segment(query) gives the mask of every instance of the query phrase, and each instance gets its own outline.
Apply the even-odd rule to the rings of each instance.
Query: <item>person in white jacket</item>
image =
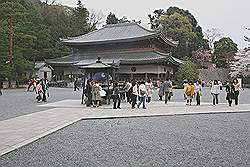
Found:
[[[221,87],[218,82],[219,81],[215,80],[214,81],[211,86],[211,92],[213,99],[213,105],[217,105],[218,103],[218,97],[220,93],[221,89],[219,88]]]
[[[136,81],[132,81],[132,85],[131,89],[132,89],[131,97],[131,101],[132,109],[134,109],[137,101],[138,92],[137,85]]]
[[[146,100],[149,104],[151,101],[151,100],[153,92],[153,84],[151,80],[149,79],[145,84],[147,91],[147,98]]]
[[[140,108],[141,104],[143,105],[143,109],[146,109],[145,103],[146,103],[147,90],[145,84],[145,82],[143,81],[141,81],[139,87],[138,94],[140,98],[140,100],[137,106],[137,108]]]

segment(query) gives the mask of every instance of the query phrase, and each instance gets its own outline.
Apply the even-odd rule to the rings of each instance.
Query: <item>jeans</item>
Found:
[[[213,94],[212,92],[213,100],[213,105],[214,105],[218,104],[218,95],[220,94]]]
[[[141,97],[140,98],[140,102],[138,104],[138,109],[142,103],[143,105],[143,109],[147,108],[145,106],[146,98],[147,97],[143,96]]]

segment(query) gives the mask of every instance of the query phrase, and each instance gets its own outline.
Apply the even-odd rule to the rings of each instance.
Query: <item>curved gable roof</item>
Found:
[[[107,25],[100,29],[81,36],[66,39],[62,39],[62,42],[67,45],[83,45],[96,44],[100,44],[118,42],[125,42],[139,40],[145,39],[153,37],[161,37],[162,39],[162,34],[161,33],[149,30],[146,29],[135,22],[131,23],[123,23]],[[179,43],[177,43],[166,38],[163,38],[165,42],[167,39],[166,43],[170,45],[175,46]]]

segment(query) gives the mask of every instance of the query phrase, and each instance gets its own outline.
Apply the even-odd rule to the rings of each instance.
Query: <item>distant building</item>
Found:
[[[173,77],[179,65],[182,64],[182,61],[172,56],[171,52],[179,43],[166,38],[162,33],[148,30],[138,24],[138,23],[132,23],[123,23],[111,25],[107,25],[100,29],[81,36],[66,39],[62,39],[62,43],[73,48],[73,53],[70,55],[65,57],[53,59],[47,59],[46,62],[54,68],[53,75],[55,75],[57,80],[69,80],[82,74],[85,71],[81,71],[78,67],[84,67],[96,62],[99,56],[102,62],[106,64],[118,67],[115,71],[115,80],[138,79],[147,79],[149,78],[155,80],[160,79],[164,79],[168,77]]]
[[[48,65],[44,62],[36,62],[35,65],[35,76],[39,77],[40,79],[45,78],[49,80],[50,82],[52,79],[52,74],[53,68],[49,65]]]

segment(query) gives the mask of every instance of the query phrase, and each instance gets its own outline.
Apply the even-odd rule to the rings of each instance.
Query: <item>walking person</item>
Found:
[[[231,83],[227,82],[226,87],[226,94],[227,92],[226,96],[226,100],[227,100],[230,107],[231,107],[232,103],[232,99],[234,99],[234,90],[233,92],[234,89],[233,82]]]
[[[185,92],[186,92],[186,89],[188,85],[188,81],[186,80],[184,80],[183,87],[183,94],[184,100],[187,100],[187,96]]]
[[[28,86],[27,91],[29,91],[29,90],[32,85],[32,79],[29,79],[28,82]]]
[[[140,82],[138,93],[140,102],[139,100],[139,103],[137,104],[137,108],[140,108],[141,104],[143,105],[142,108],[145,109],[146,109],[146,102],[147,90],[145,84],[145,82],[143,81]]]
[[[40,79],[38,78],[33,78],[31,81],[32,87],[33,85],[33,90],[31,91],[35,91],[36,89],[36,87],[40,81]]]
[[[200,101],[202,94],[202,81],[200,80],[196,82],[195,89],[196,99],[197,105],[200,105]]]
[[[187,97],[186,105],[191,105],[192,103],[192,99],[194,98],[195,94],[195,87],[193,82],[191,81],[189,81],[185,91],[185,93]]]
[[[219,84],[217,80],[213,80],[215,81],[213,83],[212,81],[211,92],[213,99],[213,105],[217,105],[218,103],[218,97],[220,93],[221,90],[220,89],[221,86]]]
[[[136,81],[134,81],[132,82],[132,86],[131,101],[132,109],[134,109],[137,101],[138,91],[137,85]]]
[[[36,98],[38,103],[41,102],[42,98],[43,91],[42,80],[40,80],[38,84],[36,86],[36,91],[35,89],[36,93]]]
[[[93,107],[99,107],[100,106],[101,96],[100,94],[101,88],[97,81],[95,81],[92,87],[92,97]]]
[[[160,81],[159,86],[158,97],[159,95],[159,99],[161,102],[164,94],[163,87],[163,81]]]
[[[88,79],[90,80],[87,80],[86,88],[85,89],[86,103],[85,103],[87,107],[90,107],[92,103],[92,80]]]
[[[75,78],[74,83],[74,91],[78,90],[79,92],[78,82],[78,78]]]
[[[171,91],[172,87],[172,83],[171,85],[172,81],[171,83],[170,79],[167,79],[163,84],[163,92],[165,96],[165,103],[166,105],[169,100],[169,95]]]
[[[125,84],[124,88],[127,102],[129,102],[130,104],[131,100],[131,94],[130,90],[132,86],[132,84],[128,81],[126,81]]]
[[[118,84],[116,81],[113,86],[114,87],[113,90],[113,95],[112,93],[113,99],[113,109],[122,109],[120,108],[121,98],[120,91],[118,85]]]
[[[3,83],[0,79],[0,95],[2,96],[3,95],[2,91],[3,85]]]
[[[147,92],[147,97],[146,102],[149,103],[151,102],[151,100],[153,92],[153,84],[151,80],[150,79],[148,80],[147,81],[145,84]]]
[[[46,86],[45,79],[43,79],[41,80],[42,90],[43,90],[42,93],[42,100],[43,102],[47,102],[46,94],[47,90]]]
[[[240,84],[237,79],[234,79],[233,82],[233,86],[234,90],[233,88],[234,93],[235,105],[238,105],[239,101],[239,96],[240,88],[241,90]]]

